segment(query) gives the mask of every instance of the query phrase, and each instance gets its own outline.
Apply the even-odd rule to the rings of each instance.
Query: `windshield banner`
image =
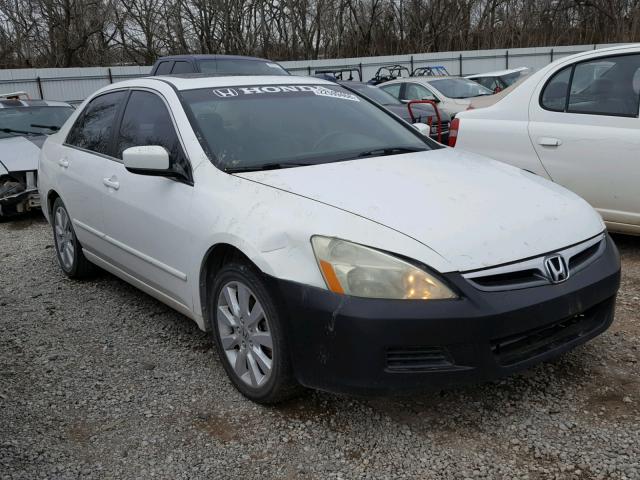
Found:
[[[218,97],[224,99],[261,95],[272,95],[309,94],[319,96],[328,97],[352,101],[360,101],[357,96],[345,91],[338,90],[328,86],[320,85],[260,85],[262,86],[229,87],[213,89],[213,93]]]

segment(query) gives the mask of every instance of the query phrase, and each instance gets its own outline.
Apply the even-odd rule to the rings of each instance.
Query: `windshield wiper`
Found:
[[[17,134],[24,135],[41,135],[41,133],[37,132],[29,131],[25,131],[16,129],[6,128],[0,128],[0,132]]]
[[[362,152],[356,156],[359,158],[374,156],[382,156],[399,154],[416,152],[428,150],[426,148],[412,147],[388,147]]]
[[[224,169],[225,172],[230,173],[235,173],[257,171],[273,170],[296,167],[307,166],[313,165],[316,163],[306,163],[283,162],[279,163],[269,163],[257,165],[244,166],[226,167]]]
[[[53,125],[32,124],[31,124],[30,125],[31,127],[48,129],[53,131],[57,131],[61,128],[59,126]]]

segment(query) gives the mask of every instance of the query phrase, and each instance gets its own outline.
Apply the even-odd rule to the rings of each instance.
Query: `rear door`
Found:
[[[529,134],[535,150],[552,179],[577,193],[593,205],[608,222],[640,226],[640,121],[639,117],[640,99],[640,53],[595,58],[571,64],[555,71],[535,91],[530,103]]]
[[[168,105],[159,93],[149,90],[133,90],[128,98],[116,136],[114,158],[109,161],[104,174],[113,186],[105,189],[105,230],[109,238],[107,257],[113,264],[176,301],[187,310],[191,309],[192,301],[187,279],[191,257],[191,235],[189,224],[193,183],[189,180],[177,180],[164,177],[135,174],[128,171],[122,162],[122,152],[127,148],[135,146],[158,145],[168,149],[172,165],[183,172],[186,179],[192,179],[191,168]]]
[[[84,248],[94,252],[100,252],[104,247],[104,234],[103,202],[105,189],[103,172],[110,158],[110,147],[117,117],[126,96],[125,90],[103,94],[91,100],[80,115],[71,129],[60,152],[60,157],[56,159],[60,174],[58,178],[62,199],[72,219],[77,237]]]

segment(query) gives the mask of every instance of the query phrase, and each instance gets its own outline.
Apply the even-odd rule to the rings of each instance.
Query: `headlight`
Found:
[[[319,236],[315,236],[311,239],[314,252],[328,289],[336,293],[371,298],[400,299],[451,299],[457,297],[450,289],[434,276],[402,260],[377,250],[339,239]]]

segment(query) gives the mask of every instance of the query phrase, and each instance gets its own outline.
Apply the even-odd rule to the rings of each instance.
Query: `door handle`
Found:
[[[68,168],[69,164],[68,160],[66,158],[62,158],[58,160],[58,165],[61,167],[66,168],[64,169]]]
[[[112,178],[104,178],[103,180],[103,184],[109,188],[111,188],[115,190],[118,190],[120,186],[119,182],[112,177]]]
[[[539,137],[537,140],[538,144],[542,146],[546,146],[555,147],[559,146],[563,143],[560,139],[552,137]]]

